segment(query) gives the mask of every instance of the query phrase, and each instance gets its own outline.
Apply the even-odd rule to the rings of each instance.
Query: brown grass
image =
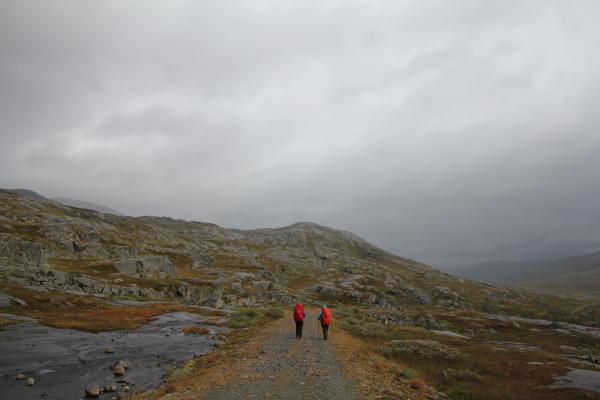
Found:
[[[220,319],[214,318],[208,318],[203,321],[203,324],[207,325],[218,326],[224,326],[226,322]]]
[[[1,318],[0,319],[0,327],[15,324],[21,322],[21,321],[13,319]]]
[[[211,333],[211,330],[207,328],[203,327],[196,327],[190,326],[192,327],[185,327],[180,331],[186,335],[202,335]]]
[[[61,312],[55,313],[33,314],[40,319],[41,324],[59,328],[75,329],[92,332],[97,332],[115,330],[131,330],[139,328],[140,326],[157,319],[157,316],[165,312],[165,310],[159,309],[149,309],[136,307],[132,309],[112,308],[105,309],[87,310],[80,312],[73,312],[66,314]]]
[[[398,376],[397,371],[399,364],[376,353],[369,343],[360,339],[356,338],[341,330],[337,330],[332,334],[332,338],[335,343],[336,353],[347,376],[351,377],[356,383],[364,399],[401,398],[407,398],[418,400],[428,398],[432,393],[431,389],[416,393],[411,389],[408,382]]]
[[[566,345],[578,348],[595,349],[600,348],[597,340],[583,335],[564,335],[548,328],[488,319],[483,315],[474,313],[441,313],[437,316],[449,322],[451,331],[463,333],[468,329],[471,340],[466,340],[436,335],[424,329],[408,326],[381,326],[386,332],[386,338],[371,337],[367,338],[352,337],[361,342],[365,352],[374,351],[378,348],[385,350],[391,339],[420,339],[436,341],[459,352],[461,357],[447,358],[442,354],[426,355],[408,352],[382,352],[389,358],[384,359],[401,370],[407,366],[418,371],[419,377],[435,388],[444,392],[452,399],[522,400],[600,398],[600,396],[574,389],[552,389],[548,387],[554,382],[554,378],[563,374],[574,364],[560,355],[560,345]],[[517,342],[540,347],[539,349],[525,350],[492,342]],[[384,372],[380,379],[387,387],[391,381]],[[367,367],[374,370],[382,370],[376,365]],[[357,318],[361,316],[351,314],[350,317]],[[463,315],[475,319],[463,319]],[[533,360],[541,363],[530,364]],[[360,372],[352,372],[360,377]],[[366,364],[362,361],[353,364]]]
[[[222,311],[188,307],[179,303],[153,303],[137,306],[122,306],[111,304],[92,296],[80,296],[67,294],[59,292],[42,292],[29,290],[16,285],[0,285],[3,291],[13,296],[23,299],[29,304],[25,307],[14,306],[3,307],[1,311],[28,316],[38,319],[41,324],[58,328],[66,328],[92,332],[96,332],[116,330],[132,330],[156,319],[158,315],[169,312],[178,311],[184,311],[202,315],[216,314],[223,315]]]
[[[409,385],[411,389],[419,391],[423,391],[426,387],[426,384],[421,379],[417,378],[414,378],[409,381]]]

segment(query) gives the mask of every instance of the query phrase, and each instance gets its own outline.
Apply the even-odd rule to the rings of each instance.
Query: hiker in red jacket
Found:
[[[306,315],[304,311],[304,305],[299,303],[295,305],[294,313],[293,315],[296,325],[296,338],[299,338],[298,339],[302,337],[303,323],[304,319]]]
[[[323,304],[322,307],[321,313],[319,314],[318,319],[321,323],[321,328],[322,326],[324,340],[327,340],[328,336],[328,332],[329,326],[332,320],[331,312],[329,308],[327,308],[326,304]]]

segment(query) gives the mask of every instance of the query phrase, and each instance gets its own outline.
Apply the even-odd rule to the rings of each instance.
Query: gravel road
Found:
[[[208,400],[243,399],[303,399],[352,400],[360,398],[349,379],[343,373],[338,360],[335,355],[335,329],[327,342],[320,336],[316,336],[316,313],[307,313],[303,339],[295,339],[294,322],[287,317],[277,322],[272,328],[272,333],[265,341],[248,370],[236,370],[237,379],[228,385],[209,389],[202,394],[202,398]]]

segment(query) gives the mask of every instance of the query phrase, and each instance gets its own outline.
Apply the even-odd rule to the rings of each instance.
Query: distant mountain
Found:
[[[99,212],[112,214],[117,215],[123,215],[123,214],[109,207],[85,201],[61,197],[58,197],[50,199],[66,206],[88,209],[94,210]]]
[[[534,260],[526,261],[498,260],[491,261],[462,268],[452,270],[448,270],[455,274],[469,278],[491,283],[504,284],[511,284],[521,281],[529,273],[544,264],[544,261],[538,261]]]
[[[109,207],[85,201],[61,197],[52,198],[48,198],[30,189],[3,189],[9,192],[15,193],[27,198],[46,204],[62,205],[67,206],[93,210],[98,212],[107,213],[120,216],[123,214]]]
[[[525,288],[537,289],[547,291],[574,292],[580,292],[600,294],[600,251],[575,257],[564,258],[544,263],[540,266],[533,269],[520,280],[515,285]]]
[[[27,198],[38,201],[42,203],[49,204],[57,204],[58,202],[47,198],[43,196],[32,190],[26,189],[4,189],[10,192],[15,193]]]
[[[498,283],[551,292],[567,292],[600,293],[600,251],[588,254],[546,261],[515,261],[497,260],[455,270],[453,272],[458,275],[491,283]]]

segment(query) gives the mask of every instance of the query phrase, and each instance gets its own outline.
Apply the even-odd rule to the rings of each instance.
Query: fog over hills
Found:
[[[107,213],[117,215],[124,215],[119,212],[109,207],[86,201],[79,200],[62,197],[49,198],[30,189],[3,189],[20,195],[43,203],[52,204],[60,204],[68,206],[93,210],[104,213]]]
[[[458,275],[491,283],[506,284],[552,292],[575,292],[600,293],[600,251],[577,256],[543,261],[536,260],[522,261],[496,260],[463,268],[445,269],[448,271]]]
[[[121,213],[109,207],[108,207],[90,202],[61,197],[56,197],[51,199],[65,205],[75,207],[95,210],[100,212],[113,214],[118,215],[122,215]]]

